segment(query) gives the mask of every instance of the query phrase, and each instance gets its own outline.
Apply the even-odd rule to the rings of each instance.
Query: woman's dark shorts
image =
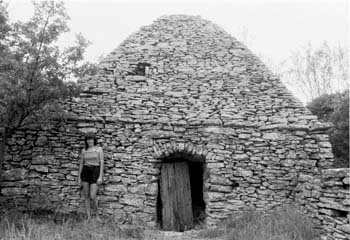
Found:
[[[83,168],[80,177],[82,182],[88,182],[90,184],[96,184],[99,177],[100,171],[100,167],[98,166],[83,166]]]

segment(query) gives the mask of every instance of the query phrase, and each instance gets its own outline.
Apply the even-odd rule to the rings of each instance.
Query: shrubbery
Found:
[[[317,98],[311,102],[307,105],[308,109],[314,114],[318,116],[319,120],[323,122],[331,122],[335,127],[329,131],[330,141],[332,145],[333,151],[335,158],[335,167],[349,167],[349,90],[347,90],[342,93],[329,94],[325,94]]]

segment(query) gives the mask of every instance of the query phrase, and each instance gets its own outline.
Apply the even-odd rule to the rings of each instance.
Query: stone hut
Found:
[[[277,77],[272,74],[261,61],[242,44],[216,25],[199,17],[183,15],[173,15],[159,18],[153,24],[143,27],[129,37],[100,63],[98,74],[80,80],[84,92],[78,97],[65,102],[64,106],[70,116],[65,123],[18,132],[8,142],[1,199],[9,205],[14,202],[19,206],[44,206],[63,211],[73,211],[82,210],[82,201],[77,184],[79,155],[83,145],[83,132],[95,131],[105,154],[105,180],[99,191],[99,204],[103,214],[112,216],[121,223],[157,225],[166,230],[184,230],[192,228],[200,220],[208,226],[214,226],[229,215],[251,209],[270,209],[286,203],[299,202],[310,212],[317,212],[320,206],[308,203],[307,196],[299,193],[307,190],[307,177],[316,178],[322,174],[322,170],[331,166],[333,159],[332,150],[326,133],[327,125],[321,124],[286,88]],[[348,224],[345,216],[341,221]]]

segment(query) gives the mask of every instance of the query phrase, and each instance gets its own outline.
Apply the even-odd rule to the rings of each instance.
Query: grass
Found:
[[[212,229],[203,229],[199,231],[189,232],[182,234],[169,236],[165,235],[154,229],[145,229],[141,227],[131,226],[122,226],[110,219],[105,219],[101,222],[93,220],[88,222],[82,219],[82,216],[76,215],[64,215],[59,218],[53,217],[51,213],[39,212],[24,213],[13,211],[7,211],[1,216],[0,223],[0,240],[64,240],[68,239],[77,240],[107,240],[138,239],[161,240],[170,239],[174,240],[195,239],[247,240],[310,240],[319,239],[319,234],[314,228],[311,221],[296,209],[292,207],[285,207],[269,213],[264,213],[256,211],[249,211],[239,215],[233,215],[219,225],[220,227]]]
[[[224,221],[221,228],[216,228],[199,233],[199,236],[206,238],[217,238],[221,234],[222,239],[229,240],[312,240],[320,238],[320,233],[314,227],[310,219],[304,215],[295,208],[291,206],[286,206],[268,213],[264,213],[256,211],[249,211],[239,215],[233,215]],[[220,233],[224,231],[224,235]]]
[[[133,239],[143,239],[143,229],[139,227],[118,227],[117,223],[110,220],[104,220],[102,223],[95,220],[87,221],[84,220],[78,216],[74,215],[61,218],[58,223],[53,220],[50,215],[45,216],[41,214],[40,215],[29,213],[22,213],[14,211],[8,211],[1,217],[0,224],[0,240],[64,240],[68,239],[77,240],[100,240]]]

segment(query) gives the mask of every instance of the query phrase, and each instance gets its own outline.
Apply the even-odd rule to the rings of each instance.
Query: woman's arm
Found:
[[[84,161],[83,156],[83,150],[82,150],[80,158],[79,171],[78,177],[78,181],[79,185],[81,182],[81,178],[80,177],[82,170]]]
[[[102,183],[103,177],[104,160],[104,156],[102,148],[100,146],[99,150],[100,160],[100,172],[99,176],[98,183]]]

